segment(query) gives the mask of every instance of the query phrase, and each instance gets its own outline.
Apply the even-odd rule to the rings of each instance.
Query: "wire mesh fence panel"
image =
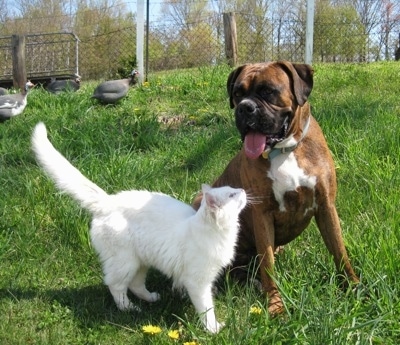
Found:
[[[149,72],[182,68],[192,68],[228,62],[226,49],[223,16],[229,6],[235,17],[237,56],[237,64],[284,59],[296,62],[303,62],[306,42],[306,1],[282,0],[261,0],[245,2],[219,2],[201,1],[202,5],[207,4],[199,15],[182,14],[174,19],[166,12],[152,18],[146,26],[144,42],[148,42],[145,51],[144,61]],[[78,71],[83,80],[126,77],[137,66],[136,47],[136,28],[137,14],[126,12],[123,1],[114,6],[95,8],[82,8],[59,17],[61,24],[77,34],[60,33],[28,34],[26,42],[26,50],[28,75],[50,76],[56,74],[72,74]],[[400,27],[400,2],[375,0],[361,1],[342,1],[316,0],[314,17],[313,62],[369,62],[381,60],[394,60],[396,50],[400,59],[399,37]],[[9,36],[0,36],[0,80],[12,78],[12,55]],[[0,29],[0,33],[13,30],[16,24],[21,25],[21,30],[41,25],[47,18],[33,22],[27,17],[24,25],[25,18],[14,22],[5,20]],[[178,1],[160,1],[160,6],[187,6],[188,10],[199,2]],[[40,26],[40,30],[46,30],[46,26]]]
[[[226,62],[226,57],[224,41],[224,32],[222,15],[210,14],[209,20],[204,20],[180,25],[176,23],[169,25],[150,24],[149,36],[149,69],[154,71],[166,69],[195,67],[217,63]],[[393,20],[389,23],[381,22],[375,23],[375,29],[367,31],[365,26],[353,12],[349,18],[345,14],[333,17],[316,16],[314,24],[313,57],[313,62],[368,62],[394,59],[394,55],[399,43],[395,35],[384,31],[386,25],[397,25],[400,31],[400,21]],[[303,62],[306,42],[306,21],[304,16],[285,17],[272,15],[262,16],[253,13],[240,12],[235,13],[237,38],[237,63],[257,62],[284,59],[296,62]],[[385,43],[385,37],[389,38]]]
[[[197,67],[201,66],[226,62],[225,47],[222,16],[217,20],[213,16],[214,27],[202,22],[192,25],[189,29],[185,26],[180,27],[155,26],[150,29],[149,48],[149,64],[150,70]],[[285,23],[286,30],[278,30],[283,27],[282,23],[269,21],[261,23],[258,27],[248,24],[252,21],[245,15],[237,14],[236,18],[237,32],[238,62],[241,63],[279,59],[286,59],[294,61],[302,61],[305,41],[303,36],[298,32],[296,23]]]
[[[80,57],[80,66],[83,78],[88,80],[117,78],[129,76],[131,71],[136,65],[136,28],[132,26],[106,34],[91,37],[87,39],[82,39]]]
[[[79,40],[77,36],[71,33],[51,33],[47,34],[26,35],[26,66],[28,77],[33,79],[40,77],[68,77],[79,73],[79,60],[78,56],[79,52]]]
[[[54,77],[68,77],[72,76],[79,71],[79,61],[78,56],[79,52],[79,48],[78,44],[79,40],[77,36],[71,33],[48,33],[44,34],[33,34],[25,35],[25,65],[28,78],[33,80]],[[12,80],[13,76],[13,55],[12,36],[4,36],[0,38],[0,58],[2,62],[0,66],[0,80]]]
[[[11,80],[13,75],[13,59],[12,55],[11,36],[1,36],[0,39],[0,62],[1,60],[0,67],[0,81],[3,80]]]

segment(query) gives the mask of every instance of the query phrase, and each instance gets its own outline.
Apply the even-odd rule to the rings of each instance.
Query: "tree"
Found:
[[[360,53],[364,51],[365,43],[367,36],[364,35],[364,27],[360,20],[354,7],[347,4],[331,4],[325,1],[319,0],[316,5],[314,28],[314,54],[319,61],[355,61],[360,59]]]
[[[5,21],[8,16],[7,0],[0,0],[0,30],[4,23]]]
[[[66,6],[66,2],[62,0],[15,0],[15,4],[18,11],[18,15],[15,15],[13,19],[7,21],[4,34],[38,33],[42,33],[57,32],[65,30],[70,25],[70,19],[65,10]]]
[[[215,32],[212,27],[208,22],[211,17],[207,5],[207,1],[191,0],[186,1],[178,0],[165,1],[162,7],[164,21],[168,21],[174,38],[173,49],[168,49],[170,53],[174,51],[179,55],[174,55],[175,59],[181,59],[184,67],[200,66],[209,63],[213,60],[212,54],[217,55],[215,52],[215,47],[217,44]]]
[[[91,79],[101,77],[110,78],[119,77],[118,71],[126,70],[129,66],[121,66],[127,62],[136,60],[133,52],[135,51],[135,35],[136,29],[134,23],[135,18],[132,13],[127,12],[125,3],[121,0],[110,1],[106,0],[81,0],[77,6],[75,17],[74,31],[80,39],[85,50],[86,59],[81,60],[81,66],[87,73],[86,77]],[[131,62],[127,64],[131,67]]]
[[[273,36],[274,36],[273,42],[274,50],[275,59],[279,59],[284,58],[284,59],[293,60],[294,56],[293,57],[291,46],[294,46],[287,43],[304,40],[305,28],[305,7],[302,1],[295,3],[291,0],[282,0],[280,1],[275,1],[273,7],[271,14],[274,32]],[[304,46],[304,43],[300,45]]]
[[[306,13],[306,1],[286,0],[277,0],[275,5],[273,14],[275,26],[276,38],[275,42],[276,48],[279,58],[297,61],[303,61],[305,47]]]
[[[367,1],[363,0],[349,0],[351,4],[355,9],[358,15],[363,26],[364,35],[369,38],[366,42],[366,45],[360,53],[360,61],[368,61],[368,46],[370,46],[373,32],[379,27],[381,12],[382,0],[371,0]]]
[[[225,3],[221,1],[218,3],[223,12],[235,12],[236,16],[237,35],[238,45],[238,58],[240,62],[255,61],[262,61],[269,60],[271,56],[272,38],[272,27],[271,23],[268,19],[267,15],[270,2],[265,0],[250,0],[252,1],[238,0],[234,1],[232,0]]]
[[[163,2],[162,9],[163,17],[165,21],[170,21],[173,26],[181,28],[189,29],[194,26],[200,21],[207,15],[207,1],[191,0],[169,0]]]
[[[395,50],[396,44],[396,39],[392,33],[396,27],[398,30],[400,27],[400,6],[398,2],[394,3],[394,1],[384,0],[382,10],[381,35],[380,41],[384,51],[384,56],[385,60],[391,60],[391,55],[390,51]]]

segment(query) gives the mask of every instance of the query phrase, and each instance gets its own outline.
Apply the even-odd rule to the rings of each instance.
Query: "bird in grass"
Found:
[[[8,90],[2,87],[0,87],[0,96],[3,95],[4,95],[8,94]]]
[[[36,86],[28,80],[22,92],[14,94],[8,94],[0,96],[0,122],[4,122],[12,117],[16,116],[22,113],[25,108],[27,104],[27,95],[30,89]]]
[[[73,92],[77,91],[80,87],[80,85],[81,77],[77,74],[75,74],[73,80],[57,80],[53,77],[51,81],[46,87],[47,91],[51,92],[52,93],[57,94],[68,91]]]
[[[114,80],[106,81],[98,85],[94,91],[92,98],[98,99],[102,103],[107,104],[111,104],[115,103],[124,97],[128,94],[129,87],[137,83],[137,75],[140,73],[136,70],[133,70],[129,78]]]

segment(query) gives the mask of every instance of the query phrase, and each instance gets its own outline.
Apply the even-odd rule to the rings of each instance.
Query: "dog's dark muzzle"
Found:
[[[260,130],[260,113],[259,108],[255,102],[249,99],[245,99],[240,102],[236,107],[235,114],[236,125],[243,139],[246,134],[249,130]]]
[[[275,139],[281,139],[285,136],[292,113],[290,108],[281,108],[268,103],[262,104],[258,104],[255,100],[249,99],[244,99],[236,105],[235,115],[236,125],[243,139],[249,131],[254,131],[265,134],[268,137],[278,137]]]
[[[237,107],[237,115],[244,118],[252,118],[256,116],[257,110],[257,105],[254,101],[247,99],[240,102]]]

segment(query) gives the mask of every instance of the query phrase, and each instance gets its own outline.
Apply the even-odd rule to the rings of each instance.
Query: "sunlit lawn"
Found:
[[[216,299],[217,316],[226,326],[219,335],[212,336],[203,331],[188,297],[181,297],[172,291],[171,282],[156,271],[152,271],[148,280],[149,287],[160,292],[163,300],[151,305],[131,297],[142,309],[141,313],[119,312],[102,280],[101,268],[88,240],[89,216],[65,195],[60,194],[39,169],[30,150],[30,134],[36,122],[45,121],[53,144],[75,165],[90,178],[110,193],[132,188],[162,191],[190,203],[203,182],[213,182],[241,146],[227,99],[225,87],[229,67],[217,67],[150,75],[148,83],[130,90],[129,96],[116,106],[102,106],[89,98],[97,83],[84,82],[79,92],[54,96],[39,88],[33,90],[24,114],[0,125],[0,344],[302,344],[398,344],[400,340],[399,253],[400,120],[399,91],[400,65],[392,62],[360,65],[316,65],[315,84],[310,100],[314,114],[322,126],[337,166],[339,190],[337,203],[345,240],[353,264],[364,286],[355,292],[343,292],[337,287],[334,265],[314,225],[298,239],[291,243],[277,258],[277,281],[288,313],[271,320],[266,313],[266,302],[253,285],[241,286],[224,277]]]

